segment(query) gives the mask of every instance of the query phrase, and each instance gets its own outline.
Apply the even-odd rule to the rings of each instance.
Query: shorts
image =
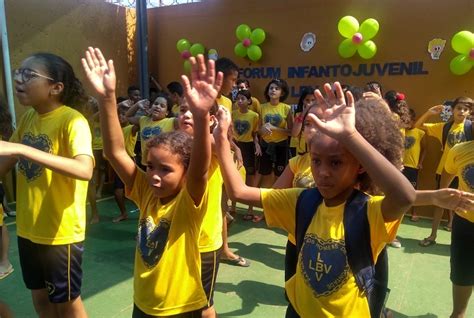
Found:
[[[404,166],[404,168],[402,172],[404,176],[408,179],[415,189],[417,189],[418,170],[419,169]]]
[[[289,153],[288,140],[284,140],[280,142],[274,143],[267,143],[262,140],[260,144],[262,151],[262,155],[259,161],[258,172],[262,175],[268,175],[272,173],[272,169],[276,176],[280,176],[283,172],[288,162]]]
[[[114,190],[119,189],[124,189],[125,187],[123,182],[115,171],[116,170],[113,170],[114,184]]]
[[[243,164],[245,168],[247,176],[248,175],[254,175],[256,171],[256,163],[255,146],[254,142],[237,142],[237,145],[241,151],[243,160]]]
[[[458,177],[455,177],[452,181],[449,186],[449,188],[458,189],[459,181]],[[441,188],[440,187],[441,175],[437,174],[436,175],[437,189]]]
[[[93,154],[95,162],[95,167],[101,171],[105,171],[106,169],[106,160],[103,155],[103,150],[101,149],[94,149],[93,152]]]
[[[451,256],[450,261],[451,267],[450,278],[452,283],[459,286],[474,286],[474,223],[471,222],[463,218],[456,214],[454,214],[451,238],[451,248],[450,246]]]
[[[288,240],[286,245],[285,260],[285,282],[287,281],[296,274],[297,262],[298,258],[298,254],[296,246],[291,242]]]
[[[177,314],[178,315],[165,316],[168,318],[201,318],[202,314],[202,309],[198,309],[200,310],[197,310],[185,313]],[[132,315],[132,318],[152,318],[157,316],[155,316],[146,314],[141,310],[134,304]]]
[[[18,237],[18,246],[21,269],[24,282],[27,288],[31,290],[43,289],[47,288],[50,302],[55,303],[64,303],[75,299],[80,296],[81,292],[82,278],[82,266],[83,242],[61,245],[48,245],[38,244],[22,237]]]
[[[208,308],[213,306],[213,297],[215,289],[216,280],[219,267],[221,252],[222,254],[222,247],[217,250],[208,252],[201,253],[201,279],[202,283],[208,302],[207,306],[203,309]]]

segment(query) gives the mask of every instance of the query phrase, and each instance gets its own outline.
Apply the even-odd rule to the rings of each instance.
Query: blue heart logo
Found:
[[[473,191],[474,193],[474,164],[470,164],[466,166],[465,166],[463,170],[461,175],[463,180],[469,187],[472,193]]]
[[[311,288],[315,297],[327,296],[332,294],[341,288],[345,284],[349,277],[350,269],[347,260],[345,245],[344,241],[331,239],[327,240],[323,240],[312,234],[306,234],[304,240],[299,257],[300,257],[301,270],[304,276],[306,282]]]
[[[282,118],[279,114],[266,114],[264,118],[264,122],[272,124],[274,126],[278,127],[281,123],[283,119]]]
[[[465,135],[463,131],[459,131],[461,132],[450,132],[448,135],[447,139],[447,143],[451,148],[455,145],[462,142],[466,141],[466,139]]]
[[[416,140],[415,137],[411,136],[405,136],[405,145],[404,145],[406,150],[410,149],[414,145]]]
[[[154,136],[156,136],[160,134],[162,130],[160,126],[155,126],[153,127],[145,127],[142,131],[141,135],[143,140],[147,140]]]
[[[249,131],[250,127],[250,123],[248,121],[242,120],[237,120],[239,119],[235,120],[234,121],[234,128],[238,135],[243,135]]]
[[[148,218],[140,220],[139,224],[137,245],[141,255],[141,257],[147,267],[154,267],[160,260],[163,254],[166,243],[168,238],[170,226],[170,221],[166,219],[161,219],[158,226],[155,226],[152,219],[149,216]]]
[[[26,133],[22,138],[22,143],[26,145],[48,153],[52,153],[52,143],[47,135],[43,134],[36,136],[31,133]],[[44,167],[38,164],[21,157],[19,160],[19,169],[20,173],[26,177],[27,182],[30,182],[41,176],[44,170]]]

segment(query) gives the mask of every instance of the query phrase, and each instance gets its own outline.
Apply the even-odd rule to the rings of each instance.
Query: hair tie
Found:
[[[398,101],[405,100],[405,94],[401,93],[397,93],[396,96],[396,100]]]

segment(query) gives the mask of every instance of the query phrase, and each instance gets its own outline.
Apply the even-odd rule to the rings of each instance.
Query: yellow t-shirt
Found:
[[[221,173],[218,162],[217,157],[213,156],[211,162],[208,173],[208,188],[207,209],[201,226],[201,230],[199,242],[199,251],[202,253],[218,250],[222,245],[222,224],[223,220],[222,216],[221,203],[223,179]]]
[[[68,244],[83,241],[85,236],[86,202],[88,182],[68,177],[20,157],[18,165],[17,186],[17,217],[16,217],[18,236],[25,238],[39,244],[51,245]],[[87,120],[77,111],[67,106],[62,106],[46,114],[39,114],[33,109],[27,110],[21,119],[10,141],[27,145],[54,155],[69,158],[73,158],[79,155],[87,155],[92,157],[91,134]]]
[[[250,104],[250,109],[258,114],[261,112],[261,104],[258,99],[252,96],[251,98],[252,102],[251,106]]]
[[[178,104],[174,104],[172,107],[172,111],[171,109],[172,114],[174,117],[178,117],[179,116],[180,106]]]
[[[333,207],[327,207],[323,202],[318,208],[318,212],[311,222],[305,235],[304,242],[298,260],[296,274],[286,282],[285,288],[290,302],[301,317],[370,317],[370,313],[367,298],[358,287],[349,266],[345,248],[343,219],[344,209],[344,204]],[[295,210],[297,199],[303,189],[284,189],[280,190],[262,189],[261,196],[266,219],[268,225],[282,228],[291,234],[295,235]],[[386,244],[394,239],[401,220],[385,223],[381,210],[381,203],[384,197],[376,196],[369,199],[367,212],[370,229],[371,244],[374,262]]]
[[[269,103],[261,104],[261,110],[260,117],[263,124],[270,122],[273,126],[285,129],[287,128],[287,118],[291,109],[290,106],[284,103],[279,103],[278,105],[274,106]],[[262,137],[264,141],[268,143],[273,142],[280,142],[287,139],[289,135],[279,132],[272,132],[272,134],[269,134]]]
[[[253,142],[253,135],[258,131],[259,119],[259,115],[253,111],[249,110],[245,113],[240,112],[240,110],[237,110],[232,113],[233,131],[234,139],[240,142]]]
[[[216,98],[216,101],[218,105],[221,105],[225,107],[228,111],[232,113],[232,101],[230,99],[223,95],[222,95],[218,98]]]
[[[459,188],[460,190],[472,193],[474,192],[474,141],[468,141],[470,142],[465,142],[455,145],[448,153],[444,169],[450,174],[455,174],[459,179]],[[465,211],[461,212],[455,211],[458,215],[474,223],[474,211]]]
[[[150,117],[146,116],[142,116],[139,120],[140,131],[141,143],[142,161],[142,165],[146,166],[148,150],[146,144],[149,139],[162,133],[169,132],[173,131],[174,129],[175,118],[165,118],[158,121],[153,121]]]
[[[207,302],[201,281],[201,260],[198,246],[199,234],[202,220],[207,208],[207,193],[198,207],[195,205],[185,186],[174,199],[163,205],[154,194],[152,189],[149,185],[145,174],[142,170],[138,169],[132,188],[126,188],[127,196],[136,203],[140,211],[134,269],[134,302],[139,309],[149,315],[158,316],[164,316],[175,315],[199,309],[205,306]]]
[[[103,144],[102,137],[101,133],[100,122],[94,121],[91,122],[92,127],[91,132],[92,130],[92,149],[95,150],[102,150],[103,148]]]
[[[135,146],[137,139],[137,134],[133,135],[133,129],[134,125],[128,125],[124,127],[122,127],[122,131],[123,133],[125,146],[127,154],[132,158],[136,156],[135,151],[134,153]]]
[[[422,129],[414,128],[412,129],[405,129],[405,147],[403,161],[404,166],[414,168],[418,168],[421,150],[421,141],[425,133]]]
[[[458,124],[453,124],[448,134],[446,141],[446,145],[442,145],[443,151],[442,156],[438,165],[436,172],[437,174],[441,175],[443,170],[447,155],[448,152],[454,145],[466,140],[464,133],[464,123],[460,123]],[[440,143],[442,143],[442,133],[445,123],[425,123],[423,125],[426,130],[426,133],[428,136],[432,136],[439,140]]]

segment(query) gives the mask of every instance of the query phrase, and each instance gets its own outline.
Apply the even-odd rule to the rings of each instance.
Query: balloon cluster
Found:
[[[339,33],[346,38],[346,39],[341,42],[338,48],[338,51],[341,57],[346,58],[352,57],[357,51],[361,57],[365,59],[370,59],[376,54],[377,48],[375,43],[371,39],[375,37],[379,30],[379,24],[376,19],[371,18],[366,20],[359,26],[359,23],[357,19],[351,16],[346,16],[341,18],[338,24]]]
[[[260,28],[257,28],[252,31],[250,27],[245,24],[240,24],[236,29],[236,36],[240,42],[235,45],[234,49],[234,53],[238,56],[243,58],[247,56],[251,61],[257,61],[261,59],[262,55],[262,51],[259,45],[263,43],[265,39],[266,35],[264,30]]]
[[[457,75],[461,75],[465,74],[470,71],[474,64],[474,33],[467,31],[461,31],[456,33],[452,39],[451,43],[453,50],[460,54],[452,59],[450,63],[450,68],[452,72]]]
[[[191,65],[188,59],[192,56],[196,57],[199,54],[204,54],[205,50],[205,48],[202,44],[198,43],[191,44],[187,39],[179,39],[176,45],[178,51],[181,55],[182,58],[185,59],[184,64],[184,70],[189,73],[191,69]]]

